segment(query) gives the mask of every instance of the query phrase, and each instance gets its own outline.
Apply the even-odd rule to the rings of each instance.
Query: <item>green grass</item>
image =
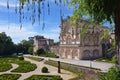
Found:
[[[4,72],[10,70],[12,67],[13,66],[9,63],[0,63],[0,72]]]
[[[22,62],[16,61],[15,63],[19,65],[19,67],[11,71],[13,72],[17,72],[24,73],[28,72],[33,71],[37,68],[36,64],[30,63],[31,62],[21,61]]]
[[[74,68],[74,69],[65,65],[64,64],[68,64],[68,63],[61,62],[61,66],[60,67],[61,67],[61,69],[63,69],[75,73],[77,76],[76,77],[69,80],[78,80],[85,77],[86,75],[88,78],[87,80],[95,80],[95,79],[91,79],[91,78],[96,78],[97,74],[95,75],[95,74],[89,74],[90,73],[86,74],[86,73],[82,72]],[[78,66],[78,65],[74,65],[74,66],[80,67],[84,69],[85,68],[85,69],[95,70],[95,71],[100,71],[100,69],[96,68],[85,67],[85,66]],[[48,65],[54,66],[54,67],[57,67],[57,63],[53,63],[57,61],[53,61],[51,60],[51,61],[46,61],[45,64],[48,64]],[[73,64],[69,64],[69,65],[73,65]],[[63,65],[62,64],[63,63]],[[90,79],[89,78],[90,78]],[[86,79],[85,80],[86,80]]]
[[[32,60],[38,61],[38,62],[44,59],[40,58],[29,56],[23,56]]]
[[[106,57],[98,59],[95,61],[103,62],[112,63],[116,63],[117,59],[116,55],[115,55],[111,58]]]
[[[16,80],[22,75],[18,74],[4,74],[0,75],[0,80]]]
[[[20,66],[11,72],[17,72],[24,73],[32,71],[36,69],[37,68],[36,64],[31,63],[27,61],[17,59],[19,58],[17,57],[5,57],[0,59],[0,63],[5,63],[6,64],[13,63],[18,65]]]
[[[77,80],[81,77],[83,73],[77,70],[69,68],[64,66],[60,66],[62,70],[63,69],[74,73],[77,75],[75,78],[69,79],[72,80]],[[52,66],[57,67],[57,64],[52,63],[48,61],[47,61],[44,63]]]
[[[54,75],[32,75],[32,76],[24,80],[63,80],[60,76]]]

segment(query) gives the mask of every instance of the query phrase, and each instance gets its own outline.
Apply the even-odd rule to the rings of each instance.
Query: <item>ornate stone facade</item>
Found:
[[[41,48],[45,50],[45,51],[50,49],[50,47],[54,45],[54,40],[52,39],[47,39],[42,36],[37,36],[39,35],[35,36],[34,37],[34,52],[35,52],[39,49]]]
[[[100,37],[103,32],[105,28],[100,28],[98,24],[88,22],[88,21],[83,20],[79,20],[74,26],[70,24],[70,19],[68,18],[63,20],[60,27],[61,27],[60,40],[59,50],[59,54],[61,58],[66,58],[79,60],[82,59],[93,59],[97,58],[102,57],[102,49]]]

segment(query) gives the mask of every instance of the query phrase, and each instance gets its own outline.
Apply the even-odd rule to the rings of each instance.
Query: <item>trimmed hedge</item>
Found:
[[[33,71],[37,68],[36,64],[30,63],[29,61],[19,60],[19,58],[17,57],[4,57],[6,58],[1,58],[0,61],[1,64],[7,64],[7,66],[3,66],[3,68],[5,68],[9,67],[8,64],[13,63],[17,64],[18,65],[19,65],[17,68],[12,71],[13,72],[17,72],[24,73],[28,72]],[[0,68],[2,68],[1,66]]]
[[[37,68],[36,64],[31,63],[26,61],[19,61],[17,62],[16,60],[15,64],[16,62],[19,66],[19,67],[11,71],[13,72],[17,72],[24,73],[28,72],[33,71]]]
[[[25,57],[32,60],[40,62],[39,61],[45,60],[43,58],[39,58],[30,56],[23,56]]]
[[[24,60],[24,57],[22,56],[17,57],[20,59],[18,60]]]
[[[20,74],[4,74],[0,75],[0,80],[16,80],[22,75]]]
[[[63,80],[60,76],[54,75],[32,75],[32,76],[24,80]]]
[[[43,72],[41,73],[48,73],[48,68],[47,67],[43,67],[41,71]]]
[[[13,66],[9,63],[1,63],[0,66],[0,72],[2,72],[10,70],[12,67]]]

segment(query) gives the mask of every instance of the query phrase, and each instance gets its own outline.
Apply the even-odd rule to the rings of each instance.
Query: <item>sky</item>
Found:
[[[40,26],[37,21],[39,20],[36,20],[36,22],[33,26],[32,24],[33,23],[29,20],[22,21],[22,27],[20,30],[20,25],[21,25],[19,21],[19,14],[16,14],[15,11],[15,6],[19,7],[18,2],[18,0],[9,0],[9,5],[10,7],[8,11],[7,6],[7,0],[0,0],[0,33],[3,32],[4,32],[9,36],[12,38],[13,42],[17,44],[18,43],[23,40],[28,40],[28,37],[34,37],[36,35],[41,35],[45,37],[46,38],[54,39],[55,42],[58,42],[59,40],[60,31],[60,27],[59,27],[61,22],[60,21],[60,7],[55,4],[54,1],[55,0],[46,0],[47,2],[45,2],[45,7],[44,20],[43,20],[42,16],[43,18],[43,12],[41,13]],[[63,5],[61,5],[62,13],[65,15],[62,17],[66,18],[67,16],[71,16],[73,13],[73,8],[68,9],[68,7]],[[46,3],[49,1],[50,5],[50,15],[48,15],[48,10],[47,7],[46,9],[47,5]],[[24,11],[25,15],[29,15],[32,13],[28,13],[26,10]],[[108,21],[103,25],[111,26]],[[44,30],[42,30],[43,23],[44,21],[45,25]],[[26,8],[26,5],[25,6]]]
[[[22,21],[22,27],[20,30],[20,25],[21,25],[19,21],[19,14],[16,14],[15,11],[15,6],[16,6],[15,4],[17,3],[17,7],[19,7],[18,4],[19,3],[15,0],[9,0],[9,5],[10,7],[8,11],[7,6],[7,0],[0,0],[0,33],[3,32],[5,32],[7,35],[11,37],[14,43],[18,43],[23,40],[25,39],[26,40],[29,38],[27,37],[32,37],[36,35],[41,35],[45,37],[46,38],[54,39],[55,42],[59,41],[60,27],[59,28],[60,24],[60,7],[57,6],[54,2],[54,0],[46,0],[50,2],[50,15],[48,15],[48,9],[46,8],[47,4],[45,4],[45,11],[44,9],[45,13],[44,12],[45,17],[44,20],[42,19],[43,15],[43,13],[41,13],[40,26],[37,21],[36,19],[36,22],[33,26],[32,23],[30,20]],[[64,18],[68,17],[66,16],[71,16],[73,12],[73,9],[68,9],[68,7],[63,5],[61,5],[62,12],[64,13]],[[44,23],[45,21],[45,26],[43,31],[42,29],[43,21]],[[30,14],[25,11],[25,15],[29,15]]]

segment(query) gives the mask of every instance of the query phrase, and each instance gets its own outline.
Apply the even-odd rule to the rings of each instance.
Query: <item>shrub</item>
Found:
[[[33,75],[29,77],[24,80],[63,80],[60,76],[56,75]]]
[[[99,79],[102,80],[120,80],[120,70],[115,68],[116,67],[112,67],[112,69],[111,67],[107,73],[102,73],[99,75]]]
[[[21,56],[17,58],[19,58],[19,60],[24,60],[24,58],[25,57]]]
[[[40,48],[42,49],[38,49],[37,51],[37,55],[44,54],[45,53],[44,49]]]
[[[0,75],[0,80],[16,80],[22,75],[20,74],[4,74]]]
[[[43,77],[39,80],[48,80],[48,78],[47,77]]]
[[[54,76],[53,79],[56,80],[64,80],[59,76]]]
[[[48,68],[47,67],[43,67],[42,69],[42,73],[48,73]]]
[[[3,72],[11,69],[12,67],[13,66],[9,63],[3,63],[5,64],[1,63],[0,66],[0,72]]]
[[[115,54],[112,58],[112,63],[116,63],[117,59],[117,56]]]

